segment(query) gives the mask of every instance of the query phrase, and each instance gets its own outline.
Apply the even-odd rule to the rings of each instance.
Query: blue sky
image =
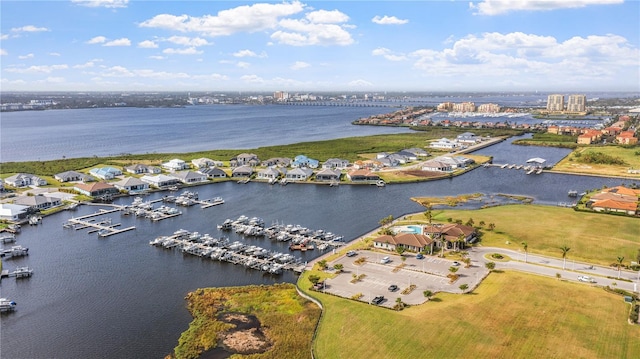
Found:
[[[0,37],[1,91],[267,91],[282,90],[291,92],[356,91],[640,91],[640,2],[635,0],[493,0],[471,1],[286,1],[282,2],[130,0],[2,1]]]

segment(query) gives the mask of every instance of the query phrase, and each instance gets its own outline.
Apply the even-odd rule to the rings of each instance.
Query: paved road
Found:
[[[560,273],[561,277],[566,280],[577,281],[578,276],[585,275],[594,278],[597,286],[609,286],[637,292],[640,290],[640,272],[634,272],[623,270],[620,273],[620,279],[617,279],[619,273],[617,269],[580,262],[573,261],[570,257],[570,252],[565,264],[564,259],[543,256],[534,254],[527,254],[525,264],[525,255],[523,251],[515,251],[501,248],[483,247],[475,247],[468,252],[473,261],[484,266],[484,263],[491,261],[485,257],[493,253],[499,253],[509,257],[513,260],[506,262],[493,261],[496,263],[496,269],[506,269],[522,271],[556,278],[556,273]],[[615,286],[611,285],[616,282]]]

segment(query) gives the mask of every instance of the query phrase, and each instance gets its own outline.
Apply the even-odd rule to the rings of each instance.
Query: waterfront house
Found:
[[[289,167],[292,161],[290,158],[282,157],[277,157],[275,158],[271,158],[261,162],[261,166],[266,167],[276,166],[281,167]]]
[[[151,186],[158,188],[165,188],[179,183],[179,180],[177,178],[168,176],[163,174],[157,175],[145,175],[140,178],[142,181],[147,183]]]
[[[120,190],[126,192],[130,194],[138,193],[148,191],[150,187],[150,185],[138,178],[132,177],[127,177],[117,182],[113,183],[114,186]]]
[[[638,213],[638,202],[625,202],[617,200],[606,199],[604,200],[597,201],[591,204],[591,209],[597,212],[611,212],[624,213],[630,215],[634,215]]]
[[[134,164],[136,165],[125,166],[124,168],[126,172],[134,174],[159,174],[161,173],[161,169],[159,167],[146,165],[142,164]]]
[[[101,168],[94,168],[90,170],[90,174],[91,174],[96,177],[105,180],[109,180],[113,179],[117,176],[118,176],[122,175],[122,171],[119,169],[112,167],[103,167]]]
[[[286,173],[285,178],[289,181],[304,181],[310,178],[313,174],[313,170],[305,167],[306,168],[295,168],[291,170]]]
[[[116,187],[108,183],[104,182],[98,182],[89,184],[81,183],[74,185],[74,190],[84,195],[92,197],[96,197],[104,195],[112,194],[116,194],[120,191]]]
[[[459,144],[446,138],[442,138],[436,141],[432,142],[431,142],[429,146],[433,148],[449,150],[455,149],[459,147]]]
[[[299,155],[297,156],[296,156],[291,164],[291,167],[296,168],[318,168],[319,165],[319,161],[315,159],[310,158],[304,155]]]
[[[334,169],[343,170],[348,168],[350,164],[348,160],[336,158],[330,158],[322,164],[322,168],[327,169]]]
[[[434,159],[434,160],[447,164],[451,165],[451,166],[453,170],[458,169],[465,168],[469,165],[473,164],[474,162],[473,160],[462,156],[457,156],[453,157],[449,156],[440,156]]]
[[[184,170],[189,168],[189,166],[184,160],[178,159],[173,159],[165,163],[162,163],[161,167],[165,169],[166,170],[173,172],[174,171],[179,171]]]
[[[50,197],[39,194],[34,196],[20,196],[15,198],[14,204],[18,205],[27,206],[29,207],[29,211],[33,212],[41,210],[45,210],[62,205],[62,201],[60,198]]]
[[[55,179],[61,182],[88,182],[95,181],[95,178],[89,175],[80,172],[72,171],[68,171],[60,173],[54,175]]]
[[[20,222],[26,219],[29,214],[29,206],[23,205],[3,203],[0,203],[0,220],[3,220],[11,222]]]
[[[47,181],[37,176],[32,174],[22,173],[18,173],[9,177],[4,180],[5,184],[18,188],[30,186],[44,186],[48,184]]]
[[[481,142],[481,138],[470,132],[465,132],[457,136],[455,141],[460,144],[469,145],[474,145]]]
[[[279,178],[281,173],[282,172],[278,171],[275,167],[268,167],[268,168],[258,171],[257,176],[258,179],[267,180],[275,180]]]
[[[177,178],[181,182],[185,184],[189,184],[202,183],[207,181],[207,176],[199,172],[191,171],[181,171],[177,172],[173,172],[168,176]]]
[[[339,181],[341,176],[341,171],[338,169],[333,169],[325,168],[316,173],[315,177],[316,181]]]
[[[254,172],[254,170],[252,166],[246,165],[245,165],[234,168],[232,172],[232,177],[250,177]]]
[[[433,252],[433,246],[435,241],[429,237],[425,235],[410,233],[402,233],[394,236],[390,235],[384,235],[374,239],[373,242],[375,248],[385,249],[391,251],[395,251],[399,246],[410,252],[421,252],[429,249],[429,253]]]
[[[430,160],[423,163],[422,166],[422,171],[437,172],[450,172],[454,171],[452,165],[441,161],[435,160]]]
[[[249,166],[254,167],[258,166],[260,163],[260,161],[257,155],[249,153],[241,153],[235,157],[230,160],[230,166],[233,167]]]
[[[350,181],[355,182],[362,182],[373,183],[381,179],[378,175],[377,175],[368,170],[363,169],[361,170],[355,170],[347,173],[347,177]]]
[[[227,173],[223,170],[221,168],[215,167],[212,167],[208,168],[204,168],[197,171],[205,175],[209,178],[223,178],[227,177]]]

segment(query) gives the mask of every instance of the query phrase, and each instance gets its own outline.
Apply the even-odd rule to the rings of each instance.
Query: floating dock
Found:
[[[69,219],[66,223],[63,224],[63,227],[77,230],[89,228],[93,228],[87,233],[93,233],[97,232],[99,237],[106,237],[129,231],[134,229],[137,227],[133,226],[121,229],[117,228],[121,224],[112,224],[111,218],[108,218],[97,221],[95,217],[116,212],[121,211],[122,207],[118,207],[111,210],[100,210],[95,213],[79,217]]]

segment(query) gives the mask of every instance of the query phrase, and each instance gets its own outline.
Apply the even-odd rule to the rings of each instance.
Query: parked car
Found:
[[[390,292],[394,292],[398,290],[398,286],[394,284],[392,286],[391,284],[388,288],[388,289]]]
[[[578,276],[578,280],[582,282],[595,283],[595,281],[592,277],[581,275],[582,276]]]
[[[424,257],[425,256],[421,253],[419,253],[416,255],[416,259],[423,259]]]
[[[357,255],[357,252],[353,250],[351,250],[347,252],[346,255],[348,257],[352,257]]]
[[[391,260],[389,256],[386,256],[382,258],[381,261],[382,264],[386,264],[390,262],[391,262]]]
[[[455,266],[460,266],[460,263],[456,261],[454,261],[452,265]]]
[[[373,304],[378,305],[382,303],[385,299],[384,296],[377,296],[370,302]]]

